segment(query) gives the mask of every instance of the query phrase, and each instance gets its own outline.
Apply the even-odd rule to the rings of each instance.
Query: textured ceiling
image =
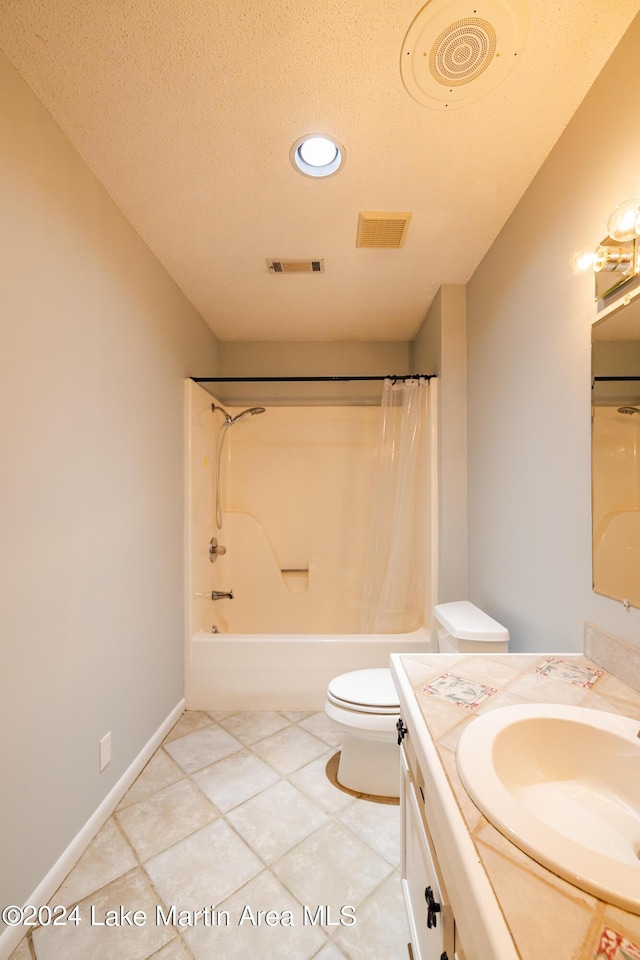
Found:
[[[413,337],[440,283],[466,283],[640,6],[640,0],[529,0],[530,32],[517,66],[501,86],[476,103],[449,113],[419,105],[405,91],[398,66],[404,35],[422,5],[421,0],[325,0],[316,6],[299,0],[67,0],[1,0],[0,44],[146,242],[221,340],[407,340]],[[303,133],[326,132],[346,146],[347,164],[338,175],[321,182],[303,177],[289,163],[289,148]],[[355,249],[358,211],[412,211],[407,241],[401,250]],[[268,258],[325,258],[325,274],[279,276],[268,274]]]

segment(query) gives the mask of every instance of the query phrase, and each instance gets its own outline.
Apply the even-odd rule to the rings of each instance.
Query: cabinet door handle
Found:
[[[440,960],[448,960],[448,955],[446,951],[441,954]]]
[[[401,745],[402,741],[407,733],[408,731],[403,722],[402,718],[399,718],[396,724],[396,728],[398,733],[398,745]]]
[[[428,906],[427,915],[427,926],[429,929],[437,927],[437,914],[441,912],[441,904],[435,900],[431,886],[427,886],[425,890],[425,898]]]

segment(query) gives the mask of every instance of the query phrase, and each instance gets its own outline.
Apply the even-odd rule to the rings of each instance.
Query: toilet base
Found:
[[[383,737],[361,736],[346,729],[344,736],[337,774],[339,784],[353,791],[379,797],[398,798],[400,790],[400,772],[399,751],[395,738]]]

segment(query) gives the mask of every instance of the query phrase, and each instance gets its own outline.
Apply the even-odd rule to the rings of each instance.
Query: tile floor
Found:
[[[50,902],[78,908],[79,924],[38,927],[22,941],[10,960],[249,960],[408,960],[408,937],[398,869],[400,854],[400,813],[397,804],[375,802],[339,789],[332,781],[340,737],[336,725],[323,713],[256,712],[230,713],[187,712],[182,716]]]

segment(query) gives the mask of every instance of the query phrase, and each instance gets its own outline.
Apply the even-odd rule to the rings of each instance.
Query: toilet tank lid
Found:
[[[509,631],[503,626],[469,601],[455,601],[434,606],[434,615],[441,625],[455,638],[467,640],[492,640],[509,641]]]

